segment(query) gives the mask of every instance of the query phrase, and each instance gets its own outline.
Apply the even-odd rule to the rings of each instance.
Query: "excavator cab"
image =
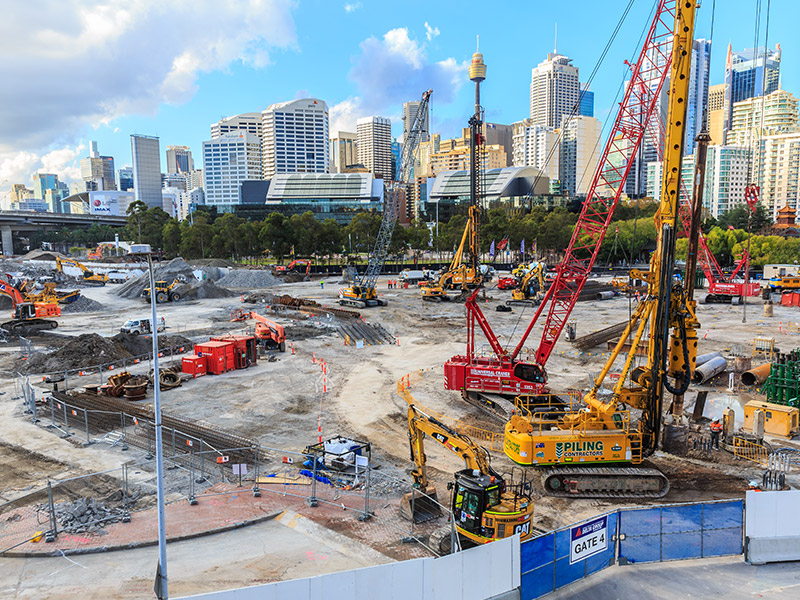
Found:
[[[531,520],[533,511],[529,496],[520,489],[518,493],[507,490],[506,481],[498,474],[483,474],[471,469],[465,469],[455,473],[455,482],[451,482],[448,487],[452,487],[452,511],[457,529],[461,535],[473,543],[479,544],[508,537],[517,533],[525,540],[531,533]]]
[[[15,309],[13,315],[13,319],[24,320],[29,320],[37,318],[36,309],[35,305],[32,303],[24,303],[22,304],[18,304]]]

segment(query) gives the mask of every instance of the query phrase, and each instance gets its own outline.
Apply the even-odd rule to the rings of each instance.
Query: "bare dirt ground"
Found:
[[[372,442],[374,459],[386,473],[408,480],[409,458],[405,401],[396,394],[396,380],[419,369],[430,369],[411,390],[418,402],[438,412],[499,432],[503,427],[460,399],[457,393],[443,390],[442,365],[450,356],[465,352],[466,328],[462,303],[422,303],[417,289],[388,289],[383,278],[378,288],[390,305],[361,311],[368,321],[380,324],[399,338],[399,344],[361,347],[345,346],[327,319],[314,318],[300,322],[290,317],[274,317],[287,327],[288,342],[294,341],[295,353],[278,354],[275,362],[261,362],[257,367],[216,376],[201,377],[163,394],[164,411],[188,419],[199,419],[258,439],[265,446],[297,451],[316,441],[318,423],[324,439],[339,434]],[[58,463],[35,463],[35,478],[65,470],[73,473],[103,470],[119,465],[122,457],[102,446],[78,447],[31,423],[14,397],[12,374],[21,360],[16,342],[0,345],[0,371],[3,394],[0,399],[0,457],[0,479],[9,490],[24,488],[24,475],[8,446],[54,458]],[[742,323],[742,306],[702,305],[697,309],[701,324],[699,352],[727,352],[737,344],[749,350],[754,337],[771,337],[782,351],[800,346],[800,335],[789,332],[789,323],[800,319],[796,308],[774,306],[774,318],[763,317],[760,299],[747,307],[747,323]],[[747,481],[761,475],[759,469],[743,464],[728,464],[713,457],[688,459],[658,453],[649,462],[669,475],[673,487],[663,503],[743,496]],[[61,316],[57,335],[33,337],[35,347],[44,351],[64,344],[60,336],[92,332],[113,336],[125,320],[148,315],[144,301],[116,298],[113,287],[85,289],[85,294],[105,307],[99,312]],[[177,333],[202,342],[210,335],[243,330],[248,324],[228,322],[230,310],[243,306],[237,297],[163,304],[159,309],[168,322],[168,333]],[[605,347],[579,354],[562,339],[546,366],[553,391],[585,390],[606,359]],[[544,529],[564,525],[621,504],[607,501],[572,501],[543,497],[536,492],[536,525]],[[490,288],[480,305],[503,345],[516,345],[536,309],[517,307],[510,314],[495,311],[511,294]],[[610,300],[578,303],[573,312],[579,336],[628,319],[629,299],[618,297]],[[462,464],[458,458],[430,440],[426,444],[430,475],[444,497],[446,482]],[[284,284],[268,291],[312,298],[321,304],[335,305],[339,283],[331,277],[321,289],[318,281]],[[749,395],[726,391],[727,380],[704,388],[710,391],[704,416],[717,418],[730,405],[742,419],[742,408]],[[501,452],[494,452],[493,465],[503,473],[513,466]],[[539,323],[527,340],[526,348],[536,348],[542,333]],[[698,388],[692,387],[686,396],[689,411]],[[489,351],[479,331],[476,345],[483,351]],[[327,372],[324,383],[320,359],[325,361]]]

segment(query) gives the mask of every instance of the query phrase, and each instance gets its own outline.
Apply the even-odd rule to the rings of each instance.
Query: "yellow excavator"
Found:
[[[685,288],[674,277],[680,178],[695,14],[697,0],[686,0],[676,14],[673,42],[663,176],[663,191],[654,220],[658,234],[656,248],[647,271],[632,269],[630,279],[646,282],[647,295],[637,306],[617,344],[582,403],[559,414],[537,407],[540,412],[527,412],[521,402],[505,428],[504,451],[512,460],[523,465],[555,466],[543,476],[544,489],[552,495],[577,498],[606,497],[656,498],[665,495],[670,487],[667,479],[659,470],[629,467],[640,463],[657,449],[662,426],[662,413],[665,391],[672,393],[674,418],[682,419],[684,395],[696,365],[698,321],[696,317],[692,286]],[[686,276],[683,281],[693,282],[696,265],[698,233],[701,207],[701,184],[695,189]],[[630,348],[611,393],[601,397],[601,387],[630,339]],[[634,368],[638,348],[649,323],[646,363]],[[707,133],[698,137],[697,159],[704,164]],[[635,424],[629,409],[641,411]]]
[[[71,267],[80,270],[83,275],[77,280],[84,285],[105,286],[108,281],[108,276],[104,274],[95,273],[78,261],[74,259],[70,259],[62,258],[57,256],[56,259],[57,270],[59,273],[63,273],[63,267]]]
[[[490,454],[465,435],[457,432],[409,403],[408,412],[408,431],[412,461],[416,464],[412,474],[415,490],[419,489],[422,493],[411,492],[404,496],[401,503],[401,512],[407,519],[421,522],[441,513],[435,488],[428,480],[426,469],[426,456],[424,450],[424,436],[427,435],[463,459],[466,468],[455,473],[453,481],[447,484],[452,493],[451,509],[462,548],[486,543],[519,534],[523,540],[531,536],[533,531],[531,521],[533,513],[533,505],[529,494],[530,484],[524,479],[524,472],[516,484],[505,479],[490,466]],[[443,536],[439,548],[443,551],[449,551],[449,537]]]
[[[546,283],[545,279],[546,267],[545,263],[541,262],[532,263],[532,268],[521,278],[517,286],[512,292],[512,299],[506,301],[506,305],[526,305],[535,306],[540,304],[545,295],[546,289]]]

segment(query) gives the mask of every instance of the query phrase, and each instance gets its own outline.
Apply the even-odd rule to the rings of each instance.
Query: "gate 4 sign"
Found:
[[[570,565],[606,550],[608,545],[607,522],[607,516],[604,516],[571,528],[570,533]]]

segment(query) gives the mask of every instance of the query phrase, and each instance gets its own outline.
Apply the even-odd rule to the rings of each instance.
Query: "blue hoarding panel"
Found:
[[[610,566],[615,558],[616,554],[614,535],[616,535],[618,513],[614,512],[607,516],[608,545],[607,549],[603,552],[594,556],[589,557],[586,561],[586,574],[594,573]]]
[[[712,503],[704,505],[703,524],[703,529],[723,529],[736,527],[741,528],[743,520],[743,505],[741,500],[723,503]]]
[[[700,531],[696,531],[668,534],[664,534],[661,541],[662,547],[661,560],[671,560],[695,558],[699,558],[702,554],[701,544],[702,540],[702,535]]]
[[[521,575],[521,600],[532,600],[550,592],[554,591],[554,582],[553,565],[551,563],[532,571]]]
[[[568,529],[555,532],[556,539],[555,543],[556,549],[556,560],[565,557],[569,558],[570,554],[570,543],[571,541],[570,536],[571,530]]]
[[[620,511],[620,533],[627,536],[648,535],[656,535],[660,533],[660,520],[661,508],[652,508],[654,509],[631,510]]]
[[[736,528],[712,530],[703,532],[703,557],[707,557],[724,555],[741,554],[743,550],[742,533],[741,526]]]
[[[694,505],[676,506],[668,506],[662,508],[661,519],[662,519],[661,530],[663,534],[701,530],[703,506],[699,504]]]
[[[584,577],[585,573],[585,561],[580,561],[574,564],[570,565],[569,554],[564,558],[558,559],[555,564],[555,585],[556,589],[575,581]]]
[[[648,535],[646,536],[628,536],[620,542],[619,558],[625,558],[629,562],[634,563],[660,561],[660,548],[661,540],[659,535]]]
[[[521,573],[525,573],[548,563],[552,563],[554,555],[553,545],[555,536],[552,533],[547,535],[538,537],[521,544]]]

